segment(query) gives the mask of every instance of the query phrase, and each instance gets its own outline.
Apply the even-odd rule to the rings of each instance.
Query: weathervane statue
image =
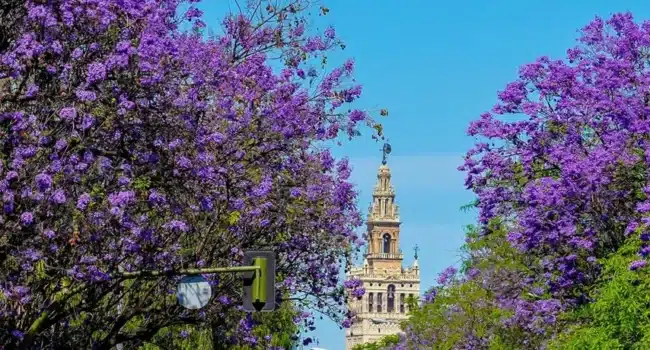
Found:
[[[385,143],[382,150],[383,154],[382,164],[385,165],[387,164],[387,157],[391,152],[391,146],[389,143]]]

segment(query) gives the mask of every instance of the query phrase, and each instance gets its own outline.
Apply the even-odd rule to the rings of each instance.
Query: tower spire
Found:
[[[385,151],[383,164],[379,167],[377,175],[377,181],[372,195],[373,199],[368,211],[368,222],[384,222],[388,221],[399,222],[399,208],[395,201],[395,191],[391,182],[391,170],[388,165],[385,164],[387,154]]]
[[[391,182],[391,170],[387,164],[387,157],[391,150],[390,144],[385,143],[382,150],[383,154],[382,165],[380,165],[377,174],[377,181],[372,195],[373,199],[369,209],[367,221],[368,229],[369,249],[368,258],[372,266],[374,259],[393,259],[401,261],[402,257],[401,251],[399,247],[399,228],[400,222],[399,209],[395,200],[395,191]]]

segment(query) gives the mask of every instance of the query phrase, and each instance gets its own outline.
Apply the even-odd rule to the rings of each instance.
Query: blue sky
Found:
[[[631,11],[637,20],[650,19],[650,6],[639,0],[549,0],[545,1],[485,0],[450,1],[418,0],[390,1],[384,0],[328,0],[323,2],[331,11],[323,23],[333,25],[348,47],[331,58],[335,63],[352,56],[357,62],[356,78],[364,87],[363,97],[355,106],[368,109],[387,108],[391,115],[381,119],[394,150],[389,159],[403,223],[401,244],[409,265],[412,261],[412,247],[417,243],[421,249],[420,256],[423,290],[434,283],[437,273],[446,267],[459,261],[458,249],[464,240],[463,227],[472,223],[475,214],[460,212],[459,207],[474,198],[463,186],[464,175],[456,170],[464,153],[474,142],[465,133],[468,123],[496,104],[496,92],[516,77],[518,67],[543,55],[558,59],[564,57],[567,48],[573,46],[578,35],[577,31],[597,15],[607,17],[613,12]],[[370,195],[381,159],[380,145],[366,137],[335,148],[335,154],[350,157],[354,170],[352,177],[360,192],[360,207],[365,210],[370,202]],[[344,350],[344,333],[334,322],[320,321],[314,335],[319,341],[319,347],[331,350]],[[206,0],[202,6],[209,27],[217,26],[227,4],[227,0]]]

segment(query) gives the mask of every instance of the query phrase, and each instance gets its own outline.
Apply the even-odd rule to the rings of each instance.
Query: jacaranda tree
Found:
[[[249,1],[223,20],[223,33],[207,37],[197,1],[157,0],[1,0],[0,7],[0,189],[2,205],[0,225],[0,344],[25,348],[109,348],[117,344],[138,345],[160,336],[159,330],[190,324],[208,326],[215,344],[266,346],[272,343],[272,335],[260,336],[254,332],[255,318],[240,311],[241,277],[208,275],[216,298],[201,311],[185,311],[175,301],[174,290],[179,277],[125,278],[126,273],[144,270],[174,271],[184,267],[228,266],[241,264],[244,249],[270,249],[278,255],[278,299],[289,298],[301,309],[314,308],[340,321],[345,315],[339,272],[342,263],[362,242],[352,231],[361,221],[346,159],[336,161],[322,143],[344,136],[358,136],[360,126],[371,125],[381,132],[365,112],[343,106],[359,98],[362,88],[352,83],[353,61],[332,69],[325,68],[325,53],[341,45],[332,27],[315,34],[306,27],[309,9],[325,14],[329,9],[313,7],[307,0]],[[312,326],[310,313],[297,315],[295,322]]]
[[[647,344],[647,332],[638,321],[644,317],[647,300],[634,294],[647,288],[646,266],[650,236],[647,232],[649,205],[650,132],[650,22],[635,23],[630,13],[612,15],[608,20],[597,18],[582,30],[578,45],[568,50],[566,60],[555,60],[545,57],[521,67],[518,78],[498,94],[499,101],[490,112],[470,124],[469,133],[479,141],[468,153],[461,169],[467,173],[466,186],[476,193],[479,213],[479,234],[469,238],[471,248],[466,261],[467,268],[459,280],[438,290],[433,306],[425,306],[418,319],[430,321],[428,334],[420,328],[407,332],[403,346],[423,341],[439,349],[536,349],[557,346],[561,348],[638,348],[639,344]],[[485,242],[496,239],[500,244],[485,247]],[[449,323],[463,326],[446,330]],[[629,270],[620,276],[621,265]],[[467,299],[477,306],[468,309]],[[590,324],[590,316],[599,316]]]

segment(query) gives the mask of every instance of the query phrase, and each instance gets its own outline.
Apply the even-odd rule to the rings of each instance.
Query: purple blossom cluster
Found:
[[[344,288],[346,288],[351,296],[355,297],[360,299],[365,293],[365,289],[361,280],[357,279],[350,279],[345,281],[344,282]]]
[[[650,45],[650,22],[636,23],[630,13],[619,13],[605,19],[597,18],[582,29],[578,45],[568,50],[564,61],[543,57],[520,68],[518,78],[499,92],[497,105],[470,124],[467,132],[477,140],[459,170],[466,172],[466,186],[476,194],[481,238],[505,231],[505,245],[513,247],[523,256],[521,264],[499,269],[492,263],[470,269],[460,283],[477,284],[493,297],[480,299],[504,314],[499,325],[479,336],[471,329],[463,330],[465,335],[455,343],[457,349],[485,349],[490,339],[512,332],[517,348],[543,348],[565,325],[559,316],[563,312],[590,302],[589,292],[602,271],[597,261],[625,245],[639,246],[638,256],[629,262],[629,269],[637,272],[647,267],[650,250],[648,229],[650,206],[650,144],[646,138],[650,127],[650,73],[647,62]],[[421,337],[421,330],[407,330],[405,344],[427,347],[439,340]],[[467,311],[450,304],[445,311],[464,316]],[[437,282],[443,285],[450,280],[445,271]],[[485,250],[472,252],[477,258],[484,258]]]
[[[438,289],[436,288],[430,288],[423,296],[423,301],[426,303],[432,303],[434,302],[438,292]]]
[[[457,273],[457,269],[453,266],[449,266],[439,274],[438,278],[436,280],[437,283],[442,286],[446,285],[451,282],[453,278],[456,274]]]
[[[323,270],[322,265],[341,266],[343,255],[360,247],[361,239],[353,232],[361,222],[347,159],[335,160],[328,151],[314,146],[328,140],[358,135],[358,127],[374,123],[364,111],[338,108],[360,97],[361,87],[344,84],[353,79],[353,60],[325,72],[312,60],[340,44],[332,27],[320,35],[308,36],[305,27],[308,1],[292,0],[283,7],[266,11],[273,19],[259,25],[244,13],[228,15],[223,22],[224,34],[206,39],[202,32],[201,12],[192,5],[180,17],[193,28],[184,32],[177,16],[182,3],[175,0],[67,0],[47,2],[27,0],[17,10],[25,15],[16,16],[7,46],[0,45],[0,220],[3,232],[3,254],[14,258],[0,277],[0,329],[20,331],[20,338],[0,330],[0,344],[48,342],[56,347],[93,347],[114,342],[120,330],[114,322],[146,316],[152,330],[185,321],[194,323],[212,319],[230,320],[222,327],[241,328],[241,335],[229,340],[236,344],[262,343],[235,302],[217,302],[196,315],[176,316],[176,305],[152,302],[172,290],[176,279],[163,277],[151,292],[125,298],[120,272],[143,270],[173,270],[187,265],[224,266],[242,263],[242,249],[271,249],[278,256],[279,292],[308,294],[318,301],[312,307],[334,311],[333,318],[344,314],[339,268]],[[220,301],[236,299],[240,292],[231,283],[213,286]],[[56,293],[72,293],[85,303],[69,309]],[[90,339],[94,331],[108,329],[104,339]],[[271,60],[279,53],[283,59],[282,70]],[[95,315],[73,323],[78,314]],[[127,303],[118,309],[112,301],[119,299]]]
[[[499,94],[499,102],[493,109],[471,124],[468,134],[485,139],[468,152],[465,163],[460,169],[468,173],[466,183],[478,196],[481,223],[486,224],[496,218],[507,218],[508,242],[536,260],[530,267],[532,273],[521,280],[522,286],[542,286],[549,298],[531,302],[515,298],[506,304],[516,312],[512,322],[525,329],[548,328],[556,322],[554,315],[560,310],[584,302],[588,286],[596,280],[600,270],[596,260],[621,246],[626,240],[637,237],[646,230],[647,196],[650,186],[647,170],[650,163],[648,144],[641,137],[650,126],[645,116],[650,114],[647,83],[650,75],[643,63],[645,50],[649,46],[650,24],[636,24],[630,13],[613,15],[608,21],[597,18],[583,29],[579,46],[567,50],[567,61],[555,60],[545,57],[521,67],[519,80],[509,84]],[[524,117],[514,122],[503,122],[498,116],[515,114]],[[631,262],[630,269],[636,270],[645,266],[646,260]],[[647,254],[643,246],[640,252],[642,260]]]

